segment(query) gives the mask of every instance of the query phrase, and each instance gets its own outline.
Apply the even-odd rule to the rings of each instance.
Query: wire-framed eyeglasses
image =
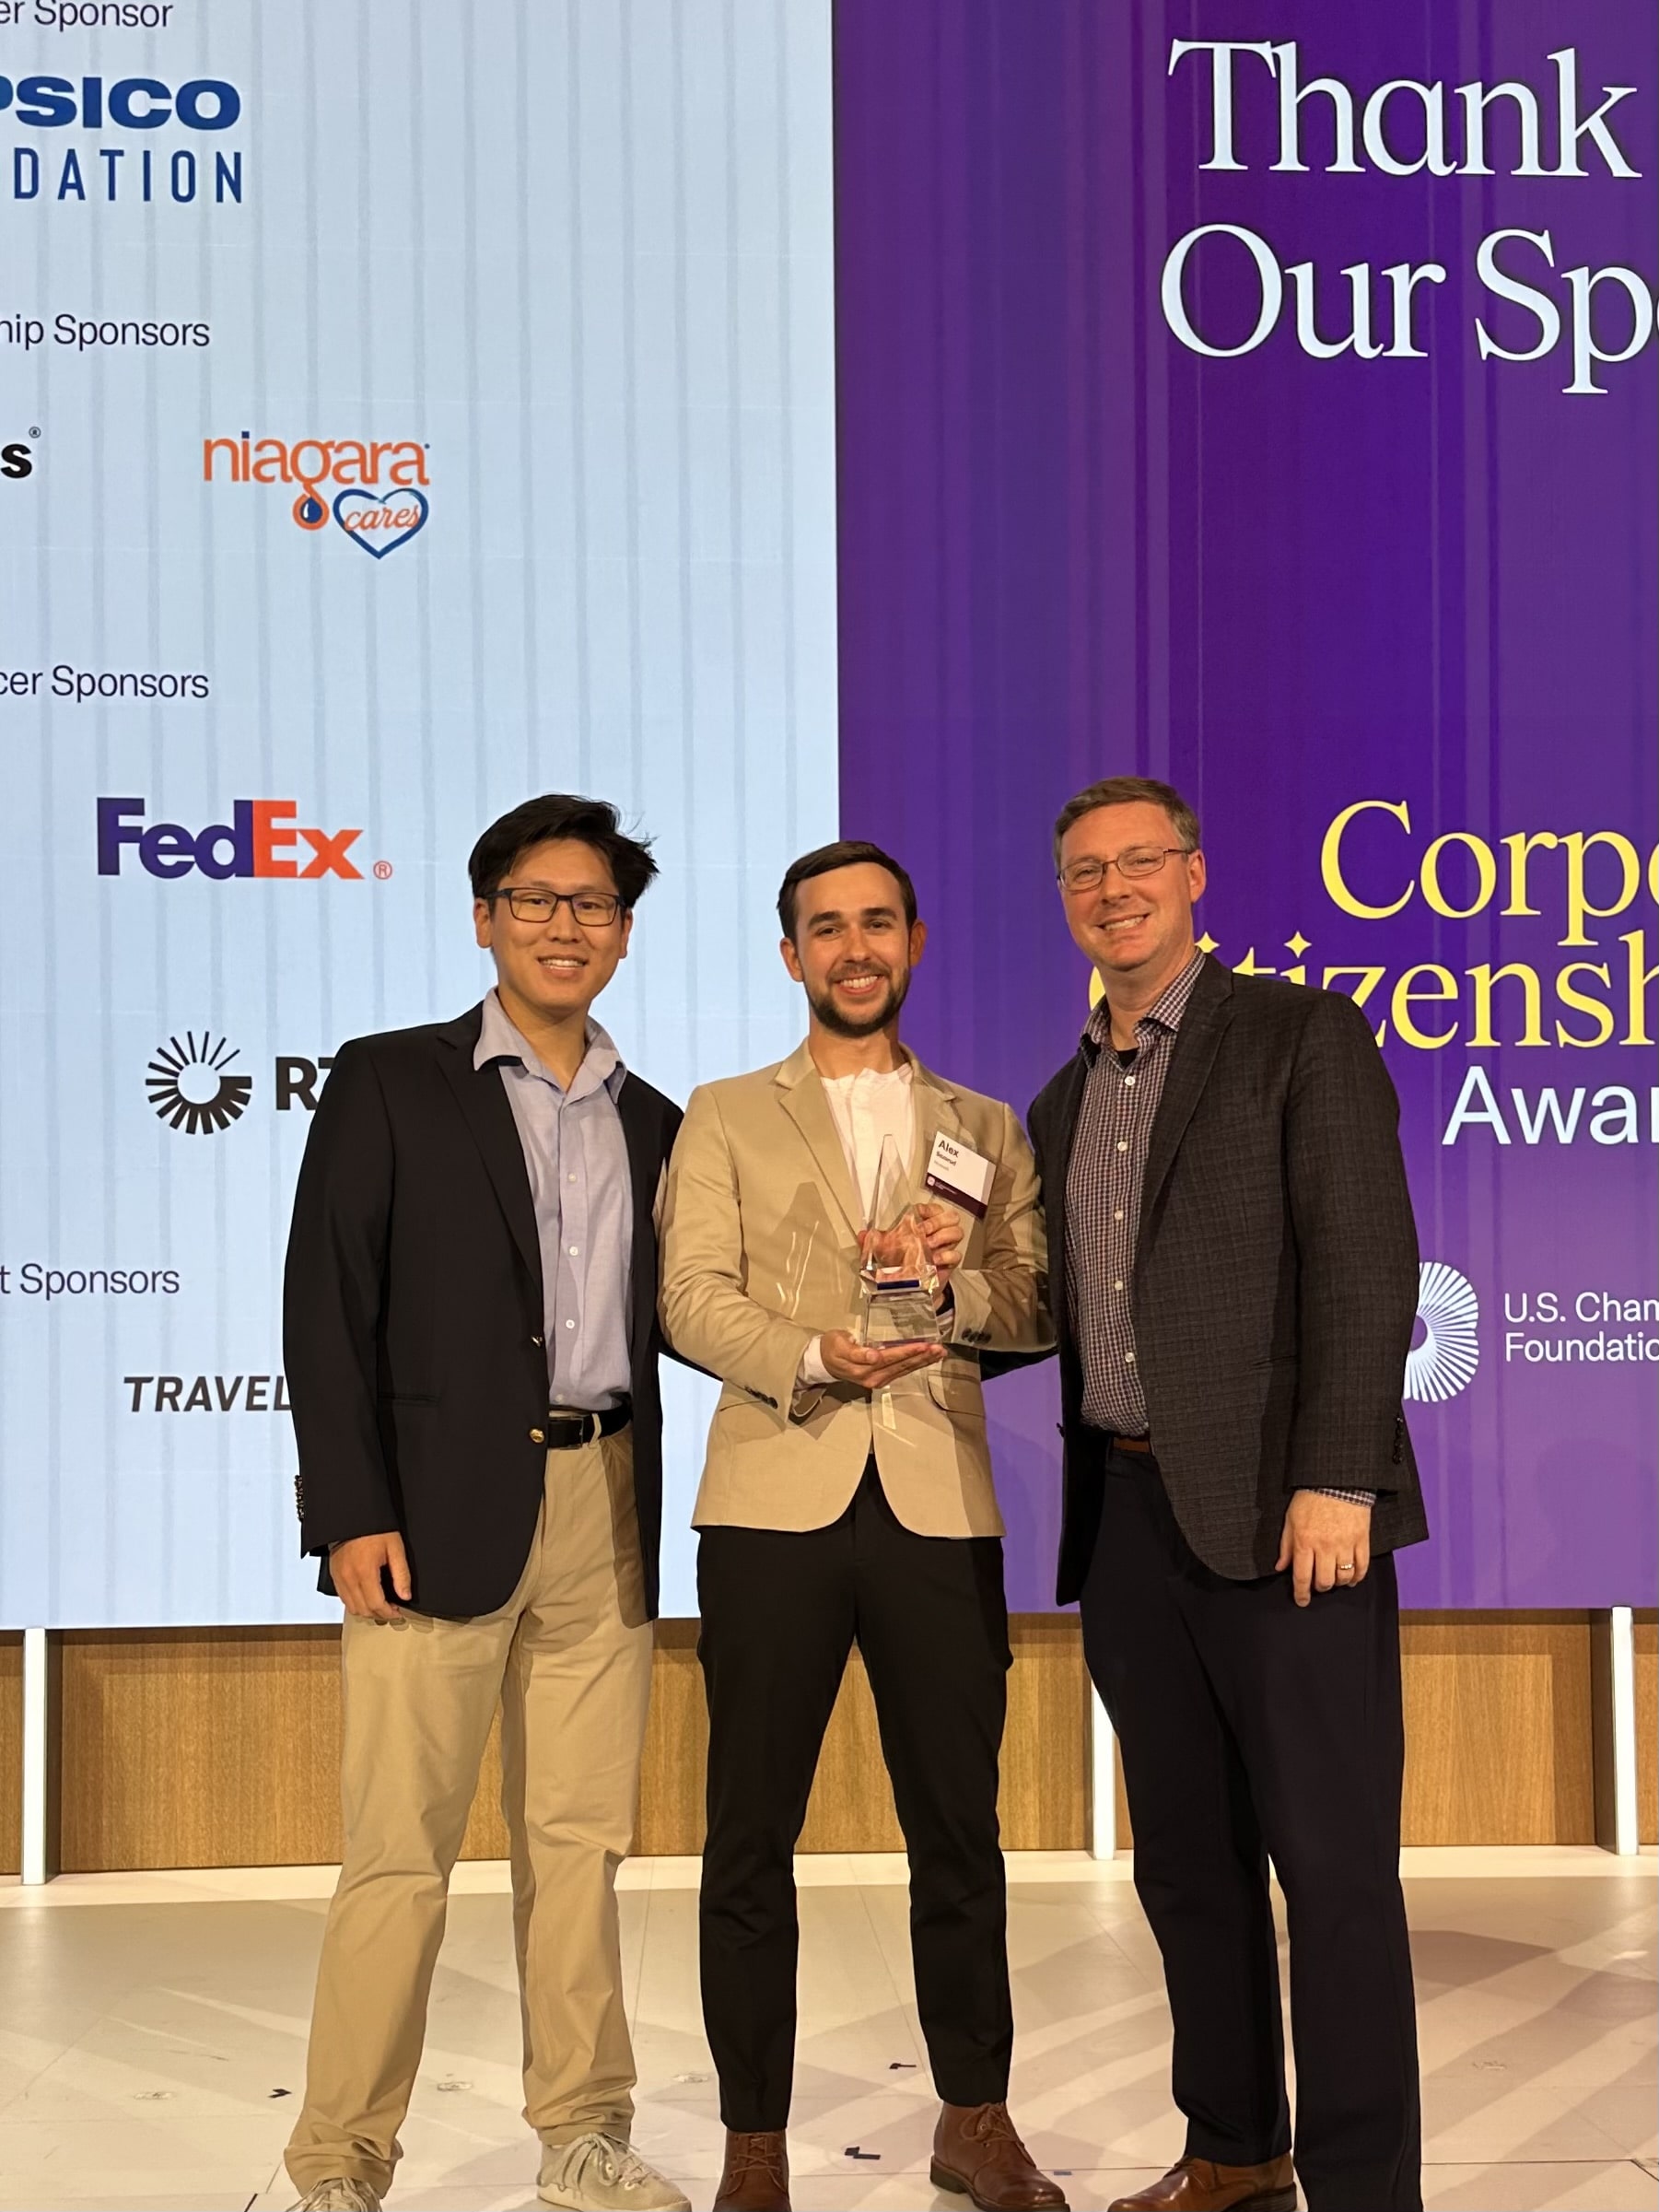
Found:
[[[1099,887],[1111,869],[1116,867],[1125,880],[1145,879],[1162,871],[1169,856],[1189,854],[1193,848],[1132,848],[1112,860],[1081,858],[1060,871],[1057,879],[1066,894],[1083,895]]]
[[[544,924],[553,919],[560,905],[567,905],[577,924],[596,929],[613,923],[623,905],[619,895],[588,891],[563,895],[543,885],[501,886],[489,895],[490,902],[505,898],[514,919],[533,924]]]

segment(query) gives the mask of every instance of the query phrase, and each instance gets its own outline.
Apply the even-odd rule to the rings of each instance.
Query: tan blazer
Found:
[[[982,1349],[1039,1352],[1051,1347],[1045,1239],[1033,1153],[1008,1106],[950,1085],[912,1059],[915,1131],[910,1195],[917,1198],[937,1130],[996,1163],[986,1217],[967,1213],[963,1265],[953,1276],[954,1320],[945,1361],[872,1396],[845,1383],[795,1389],[801,1353],[818,1333],[858,1327],[859,1200],[819,1075],[805,1044],[780,1065],[700,1087],[693,1094],[670,1166],[662,1224],[661,1321],[674,1350],[722,1379],[693,1523],[805,1531],[833,1523],[850,1503],[872,1448],[887,1499],[903,1525],[917,1534],[954,1537],[1002,1535],[990,1464],[977,1354]]]

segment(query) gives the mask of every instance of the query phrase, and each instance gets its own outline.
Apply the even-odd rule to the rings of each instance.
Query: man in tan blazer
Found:
[[[878,847],[840,842],[795,861],[779,892],[783,960],[809,1001],[809,1037],[781,1064],[697,1089],[671,1163],[663,1218],[661,1319],[673,1348],[722,1380],[695,1515],[710,1743],[701,1911],[702,1998],[729,2138],[717,2212],[788,2212],[786,2131],[793,2072],[797,1924],[792,1863],[825,1726],[855,1638],[868,1671],[911,1868],[911,1933],[920,2019],[943,2109],[934,2144],[933,2182],[999,2212],[1064,2206],[1062,2193],[1032,2164],[1005,2109],[1011,2037],[997,1795],[1009,1652],[1000,1540],[979,1374],[980,1352],[1038,1352],[1050,1346],[1044,1237],[1033,1155],[1009,1106],[951,1085],[902,1050],[898,1017],[925,936],[909,876]],[[860,1344],[859,1265],[885,1140],[902,1165],[904,1192],[922,1209],[944,1346]]]

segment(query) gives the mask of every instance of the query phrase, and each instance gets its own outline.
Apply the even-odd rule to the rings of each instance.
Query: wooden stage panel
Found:
[[[1401,1634],[1408,1747],[1403,1841],[1414,1845],[1589,1843],[1595,1842],[1589,1614],[1580,1612],[1522,1612],[1479,1615],[1426,1612],[1407,1617]]]
[[[330,1862],[340,1855],[338,1631],[299,1627],[251,1631],[72,1632],[62,1638],[61,1868],[64,1873],[142,1868]]]
[[[238,1631],[78,1632],[63,1638],[62,1864],[64,1871],[333,1861],[338,1855],[338,1634],[328,1627]],[[1565,1843],[1595,1841],[1590,1616],[1582,1613],[1436,1614],[1408,1616],[1403,1637],[1408,1743],[1405,1831],[1408,1843]],[[1016,1617],[1001,1809],[1007,1848],[1081,1848],[1087,1841],[1088,1695],[1074,1614]],[[656,1855],[700,1849],[706,1724],[694,1622],[660,1622],[636,1848]],[[900,1847],[867,1681],[855,1656],[831,1723],[801,1847],[825,1853]],[[16,1865],[19,1639],[0,1639],[0,1861]],[[1653,1840],[1659,1633],[1648,1615],[1636,1627],[1643,1837]],[[504,1855],[498,1756],[493,1738],[463,1849],[468,1857]],[[1119,1843],[1131,1841],[1119,1791]]]
[[[0,1874],[17,1874],[20,1867],[22,1694],[22,1634],[15,1633],[0,1634]]]

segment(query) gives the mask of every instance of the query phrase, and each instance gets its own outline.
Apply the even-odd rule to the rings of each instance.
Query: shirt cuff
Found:
[[[1314,1493],[1370,1508],[1374,1508],[1378,1493],[1370,1490],[1340,1488],[1320,1485],[1311,1487]]]
[[[803,1350],[797,1374],[796,1389],[827,1386],[833,1379],[822,1357],[822,1336],[814,1336]]]

